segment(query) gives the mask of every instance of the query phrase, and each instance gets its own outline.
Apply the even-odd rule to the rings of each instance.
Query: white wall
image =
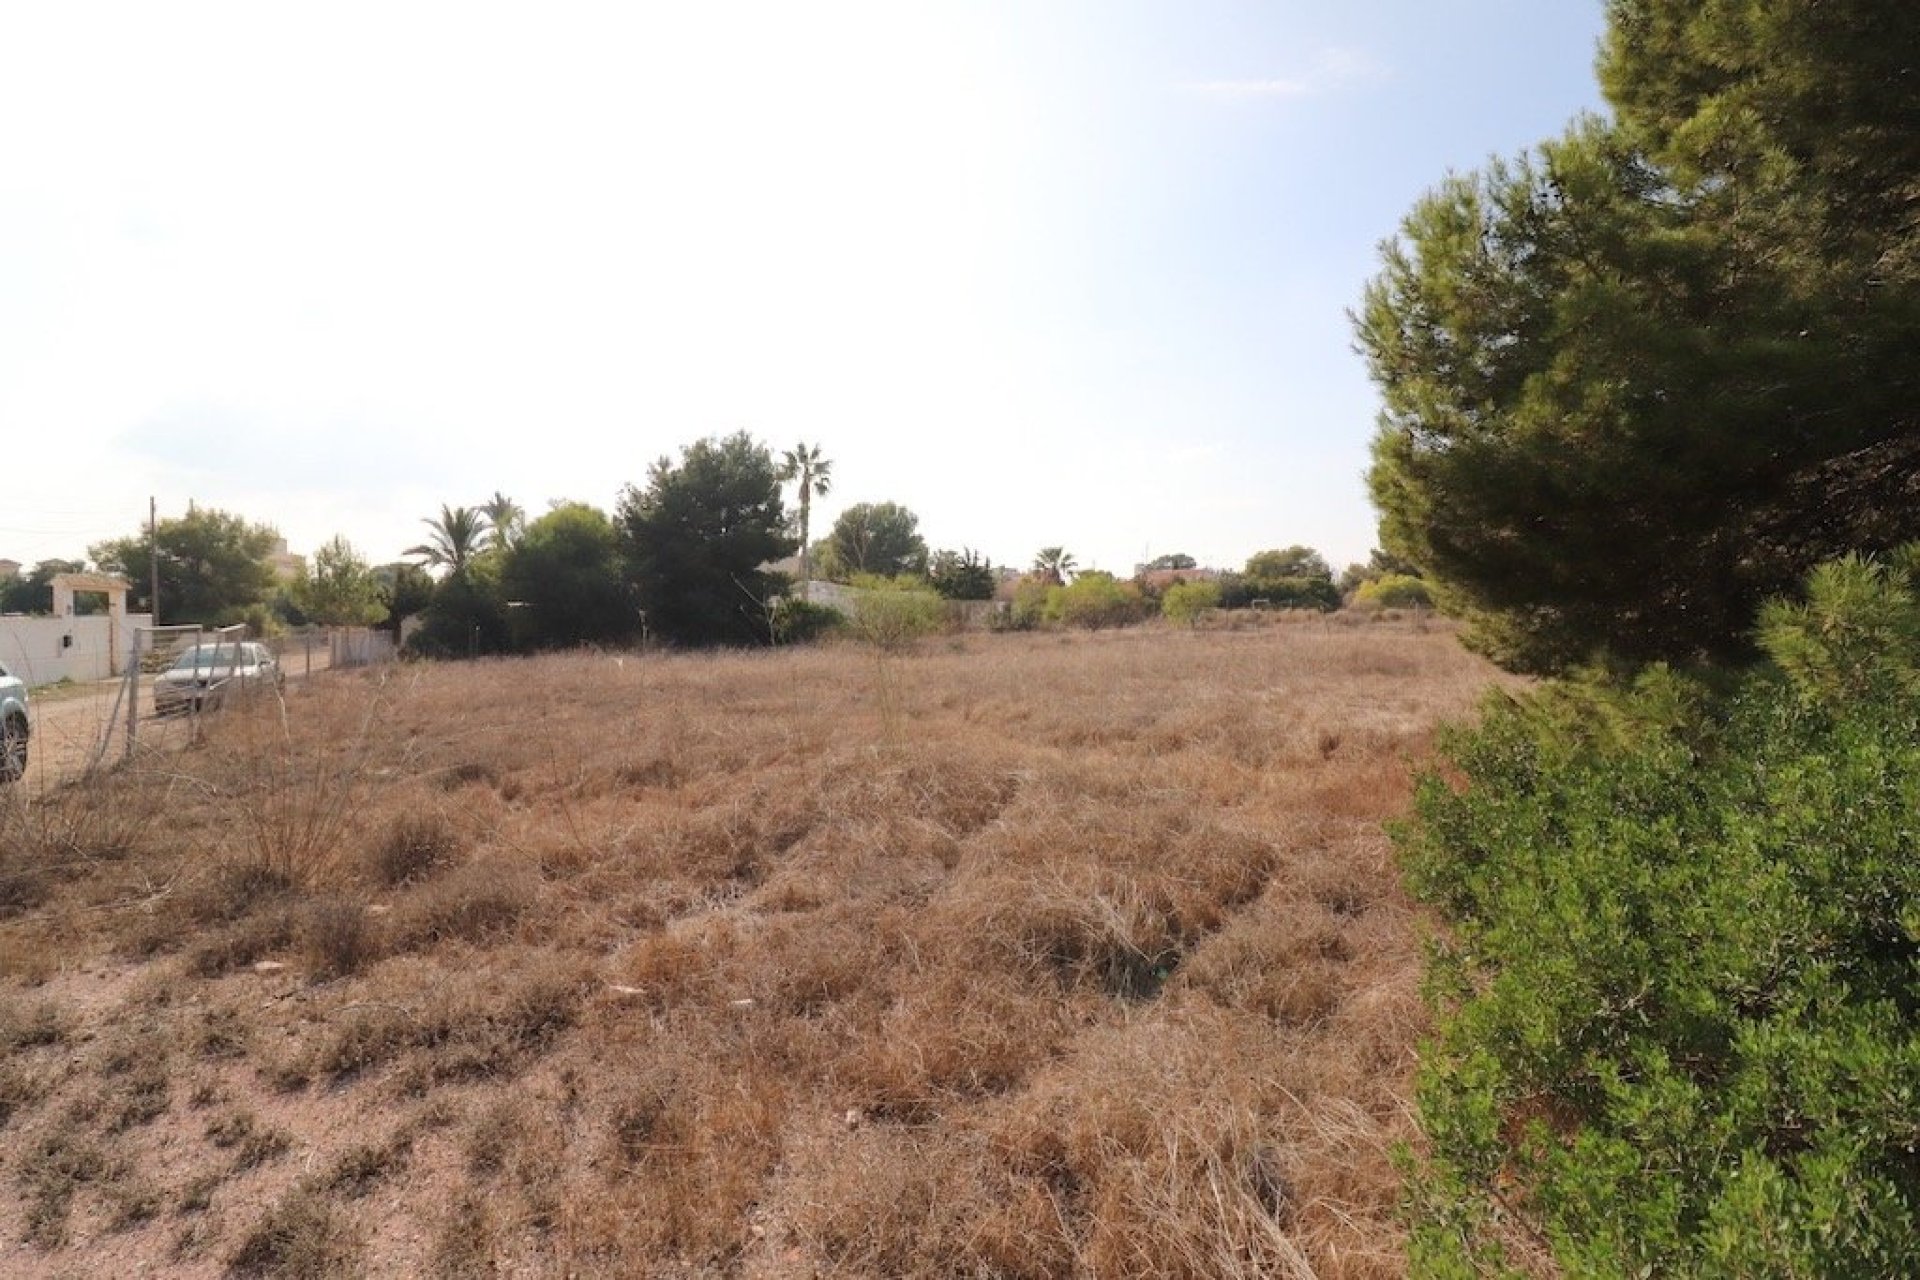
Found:
[[[51,684],[67,678],[79,682],[109,679],[123,664],[134,627],[150,624],[150,615],[128,615],[122,629],[107,615],[58,617],[0,616],[0,662],[31,686]]]

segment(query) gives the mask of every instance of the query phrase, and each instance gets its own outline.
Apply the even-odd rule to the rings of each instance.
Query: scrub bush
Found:
[[[782,597],[775,605],[773,615],[773,636],[778,644],[802,644],[825,638],[842,630],[846,624],[846,617],[840,610],[824,604],[818,604],[791,597]]]
[[[1185,581],[1171,584],[1161,597],[1161,612],[1170,621],[1191,626],[1200,616],[1218,608],[1222,599],[1219,584],[1211,581]]]
[[[1142,620],[1148,610],[1140,590],[1132,584],[1118,581],[1110,574],[1098,571],[1088,571],[1080,574],[1070,585],[1049,589],[1043,615],[1049,623],[1094,630],[1128,625]]]
[[[916,579],[906,577],[891,579],[862,574],[853,584],[860,589],[849,625],[851,634],[879,649],[892,651],[910,648],[921,638],[939,633],[949,625],[949,611],[946,602]]]
[[[1566,1275],[1886,1275],[1905,1273],[1920,1252],[1920,744],[1920,555],[1910,548],[1889,566],[1849,559],[1814,572],[1804,602],[1769,605],[1759,632],[1767,666],[1698,680],[1655,667],[1626,690],[1568,683],[1490,708],[1478,727],[1451,736],[1448,768],[1421,783],[1414,821],[1397,835],[1412,885],[1451,925],[1430,976],[1439,1026],[1422,1071],[1418,1103],[1430,1150],[1413,1164],[1411,1264],[1416,1275],[1498,1275],[1550,1251]]]
[[[1433,603],[1427,584],[1420,578],[1402,574],[1388,574],[1362,583],[1353,593],[1352,604],[1360,608],[1431,608]]]

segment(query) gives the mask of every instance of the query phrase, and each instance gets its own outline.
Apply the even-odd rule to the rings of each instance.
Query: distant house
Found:
[[[10,559],[0,558],[0,580],[18,577],[22,568],[21,563]]]

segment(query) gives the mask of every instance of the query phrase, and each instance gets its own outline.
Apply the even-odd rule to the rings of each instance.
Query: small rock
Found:
[[[381,904],[369,904],[366,909],[367,916],[378,917],[385,916],[391,913],[392,909],[391,905]]]
[[[255,963],[252,967],[255,974],[268,975],[279,973],[285,970],[286,966],[283,962],[263,960]]]
[[[757,1002],[752,998],[743,998],[730,1001],[730,1007],[743,1010],[753,1008]]]
[[[644,995],[643,988],[629,985],[614,983],[608,983],[608,990],[612,993],[623,998],[634,998]]]
[[[859,1109],[848,1109],[844,1116],[844,1123],[849,1130],[859,1127],[862,1117]]]

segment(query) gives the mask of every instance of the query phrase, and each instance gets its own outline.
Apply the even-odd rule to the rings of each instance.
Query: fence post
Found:
[[[137,735],[139,678],[141,669],[140,629],[135,627],[131,658],[127,678],[127,737],[125,758],[131,760],[134,754]]]

